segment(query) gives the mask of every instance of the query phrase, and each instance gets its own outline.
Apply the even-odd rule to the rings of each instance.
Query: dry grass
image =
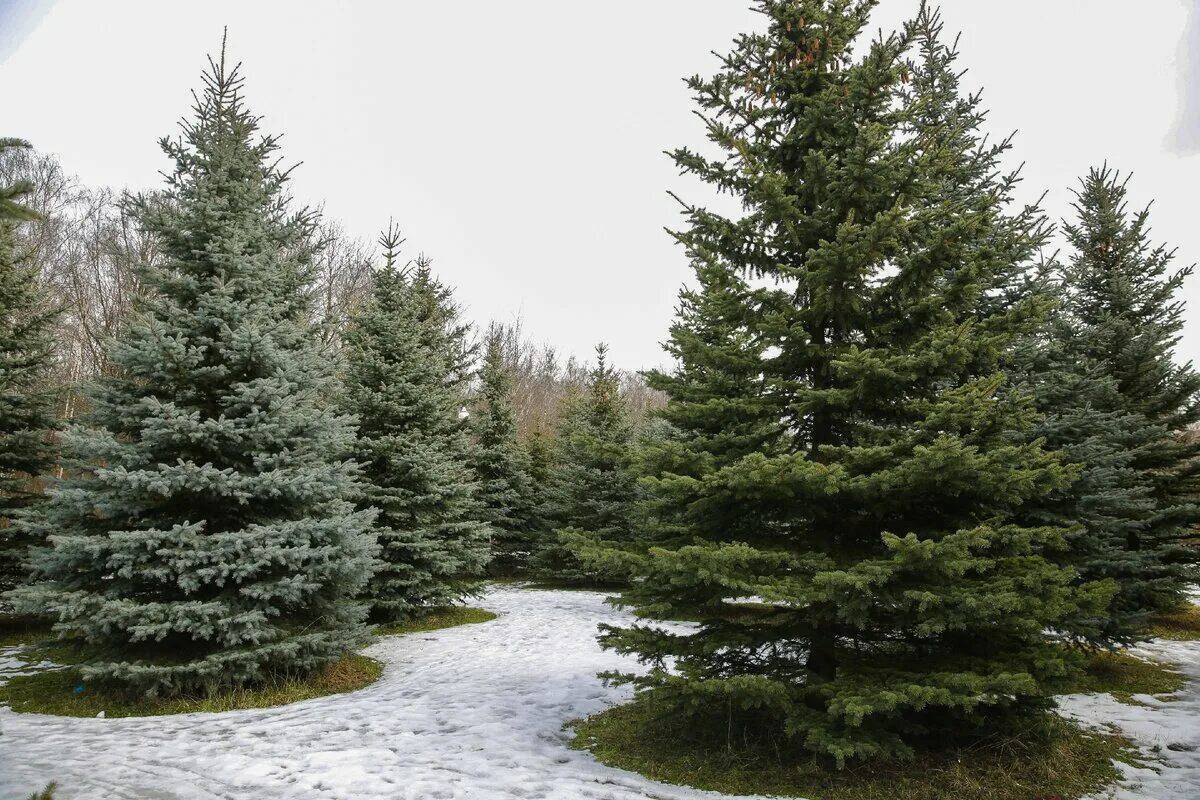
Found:
[[[1190,603],[1175,612],[1160,614],[1152,619],[1148,632],[1153,637],[1179,641],[1191,641],[1200,640],[1200,606]]]
[[[5,616],[0,616],[0,647],[22,647],[42,641],[52,636],[50,624],[29,618]]]
[[[418,618],[400,623],[379,626],[375,631],[376,636],[388,636],[433,631],[462,625],[483,623],[496,619],[497,615],[483,609],[459,606],[434,607],[425,614]]]
[[[359,654],[349,654],[310,676],[277,676],[255,687],[219,690],[209,694],[160,698],[133,695],[108,687],[83,683],[78,668],[69,666],[11,678],[8,683],[0,687],[0,701],[19,713],[36,713],[83,717],[96,716],[102,712],[108,717],[154,716],[200,712],[214,712],[279,706],[310,699],[358,690],[376,681],[382,673],[382,663]]]
[[[1186,681],[1185,677],[1171,666],[1160,662],[1139,658],[1129,653],[1102,651],[1089,656],[1079,677],[1063,693],[1109,693],[1122,702],[1132,702],[1132,695],[1158,695],[1174,693],[1183,687]]]

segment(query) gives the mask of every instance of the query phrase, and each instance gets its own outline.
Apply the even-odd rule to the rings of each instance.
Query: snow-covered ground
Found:
[[[134,719],[77,719],[18,714],[0,708],[0,798],[21,798],[50,780],[59,781],[61,800],[117,798],[268,800],[276,798],[515,800],[680,800],[721,796],[652,782],[632,774],[602,766],[585,753],[569,750],[563,723],[625,699],[626,691],[604,687],[594,674],[599,670],[632,665],[595,644],[596,624],[624,619],[597,594],[498,588],[479,603],[501,614],[495,622],[381,640],[366,652],[388,664],[382,680],[362,691],[271,709]],[[1148,699],[1149,707],[1126,706],[1106,698],[1070,697],[1063,702],[1066,713],[1091,722],[1116,724],[1165,761],[1160,774],[1130,769],[1120,800],[1193,800],[1200,797],[1200,644],[1158,643],[1148,648],[1154,655],[1182,662],[1195,681],[1171,704]],[[18,664],[0,652],[0,674]]]
[[[500,587],[477,603],[502,615],[493,622],[382,640],[365,651],[388,664],[383,679],[362,691],[272,709],[148,718],[84,719],[18,714],[0,708],[0,798],[20,798],[50,780],[58,781],[62,800],[116,798],[238,799],[309,798],[416,800],[458,800],[694,798],[716,796],[662,785],[598,764],[586,754],[568,749],[564,721],[596,712],[627,695],[606,687],[594,676],[598,670],[630,665],[621,658],[600,650],[595,641],[596,624],[622,618],[595,593],[533,591]]]

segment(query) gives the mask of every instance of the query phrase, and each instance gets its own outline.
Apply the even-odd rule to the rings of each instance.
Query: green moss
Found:
[[[1077,680],[1065,689],[1063,693],[1109,693],[1122,702],[1131,702],[1131,695],[1157,695],[1174,693],[1184,686],[1186,679],[1179,671],[1166,664],[1140,658],[1125,652],[1099,652],[1088,657]]]
[[[1152,637],[1180,641],[1191,641],[1200,640],[1200,606],[1190,603],[1175,612],[1160,614],[1152,619],[1148,632]]]
[[[799,796],[814,800],[1022,800],[1053,797],[1074,800],[1103,789],[1121,777],[1112,760],[1137,762],[1136,753],[1125,739],[1088,732],[1050,714],[1041,729],[1019,737],[1000,737],[948,752],[922,753],[909,762],[874,764],[836,770],[824,762],[802,756],[792,760],[767,747],[753,749],[712,743],[721,737],[681,736],[680,731],[654,719],[648,708],[635,701],[572,724],[577,734],[571,746],[590,751],[603,763],[663,782],[732,794]]]
[[[165,698],[150,698],[128,694],[116,689],[84,683],[77,668],[69,666],[11,678],[0,690],[0,702],[8,705],[16,712],[88,717],[104,712],[107,717],[153,716],[199,712],[214,712],[279,706],[319,697],[355,691],[371,684],[381,676],[383,667],[380,662],[359,654],[350,654],[309,677],[280,676],[256,687],[219,691],[208,695]]]
[[[497,615],[484,609],[456,606],[432,608],[419,618],[401,623],[378,626],[374,633],[379,636],[389,636],[432,631],[468,624],[475,624],[487,622],[496,619]]]

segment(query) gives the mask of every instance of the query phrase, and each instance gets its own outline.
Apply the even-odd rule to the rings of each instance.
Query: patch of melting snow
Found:
[[[628,699],[628,690],[604,686],[595,673],[609,669],[637,670],[636,662],[601,649],[595,640],[596,625],[630,620],[596,593],[529,590],[505,586],[490,591],[480,604],[500,614],[499,620],[422,635],[384,638],[365,651],[388,665],[381,680],[361,691],[269,709],[129,719],[70,718],[17,714],[0,707],[0,797],[22,797],[52,780],[60,784],[59,800],[111,798],[317,800],[693,800],[726,796],[654,782],[598,763],[586,753],[569,749],[564,723]],[[1200,797],[1200,644],[1157,641],[1140,649],[1146,655],[1175,662],[1193,679],[1170,703],[1148,698],[1146,706],[1123,705],[1106,696],[1064,697],[1062,713],[1089,724],[1117,726],[1162,763],[1154,769],[1123,767],[1127,785],[1105,796],[1121,800],[1194,800]],[[8,651],[0,650],[0,676],[33,670]]]
[[[1200,796],[1200,642],[1156,640],[1130,650],[1133,654],[1173,664],[1189,679],[1180,691],[1162,698],[1144,695],[1132,696],[1137,704],[1121,703],[1108,694],[1090,695],[1070,695],[1059,698],[1060,713],[1083,724],[1097,728],[1120,732],[1135,742],[1147,759],[1146,767],[1118,764],[1125,776],[1121,786],[1096,797],[1115,800],[1197,800]]]
[[[23,675],[31,674],[55,667],[55,663],[48,661],[31,662],[23,657],[21,646],[0,648],[0,685],[6,682],[8,678]]]

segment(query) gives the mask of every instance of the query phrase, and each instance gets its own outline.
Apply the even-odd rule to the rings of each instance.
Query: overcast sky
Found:
[[[154,143],[185,113],[206,53],[215,49],[227,24],[231,55],[244,62],[248,100],[272,132],[284,132],[285,155],[304,164],[296,173],[295,192],[364,238],[396,218],[413,248],[430,254],[476,320],[523,318],[530,334],[586,357],[595,341],[608,340],[616,363],[632,368],[664,363],[661,346],[687,265],[662,228],[678,220],[667,188],[701,200],[705,190],[679,178],[662,149],[703,140],[681,77],[713,68],[712,49],[724,51],[735,33],[759,24],[746,0],[615,0],[602,4],[557,0],[343,1],[0,0],[0,135],[24,136],[90,183],[139,188],[156,186],[166,162]],[[983,88],[996,134],[1019,130],[1013,160],[1027,162],[1025,192],[1030,198],[1049,190],[1047,208],[1057,217],[1066,212],[1076,177],[1101,161],[1135,173],[1132,194],[1139,204],[1156,197],[1155,236],[1179,246],[1183,264],[1200,259],[1200,231],[1195,214],[1200,175],[1200,15],[1193,0],[951,0],[944,11],[948,29],[959,32],[967,86]],[[1188,285],[1192,306],[1183,354],[1200,357],[1200,280]],[[917,0],[882,0],[876,25],[889,28],[915,9]]]

